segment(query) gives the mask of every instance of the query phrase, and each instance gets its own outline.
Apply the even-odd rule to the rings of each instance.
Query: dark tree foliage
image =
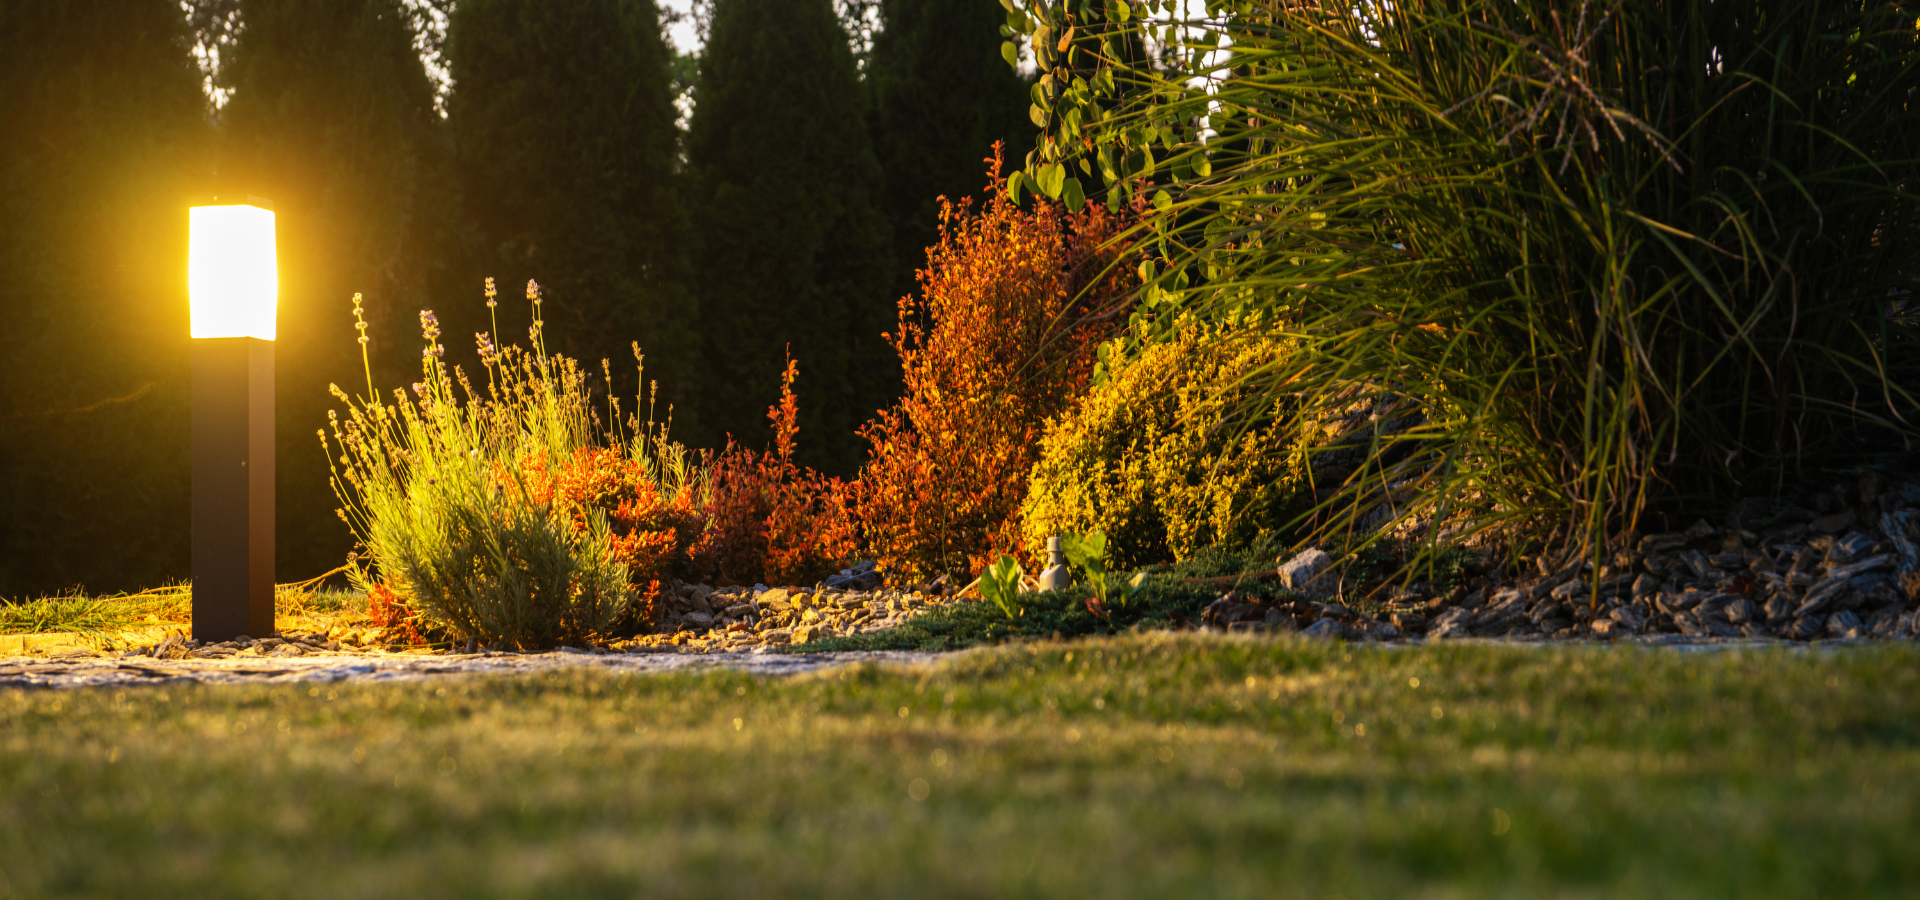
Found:
[[[837,475],[851,472],[858,462],[854,430],[898,391],[899,369],[881,336],[893,323],[894,297],[889,295],[890,229],[875,200],[881,175],[865,126],[862,92],[848,40],[829,0],[717,0],[701,65],[699,96],[687,143],[699,247],[698,281],[709,375],[704,412],[709,435],[730,434],[757,449],[771,440],[765,412],[778,393],[787,345],[799,363],[800,461]]]
[[[418,380],[418,310],[432,306],[427,294],[434,253],[455,213],[446,173],[449,153],[428,77],[413,44],[411,20],[400,0],[241,0],[239,36],[220,80],[234,92],[224,111],[219,191],[256,193],[275,203],[281,279],[276,366],[278,575],[284,580],[310,577],[340,564],[351,543],[327,482],[327,465],[315,433],[326,425],[330,381],[358,394],[367,391],[351,314],[353,293],[364,293],[372,329],[376,385],[383,390]]]
[[[0,192],[0,307],[7,313],[0,335],[0,595],[16,597],[75,586],[111,590],[153,585],[186,575],[188,508],[187,306],[185,292],[186,196],[192,191],[207,139],[206,106],[176,0],[35,0],[0,4]]]
[[[1007,21],[1003,8],[988,0],[881,0],[881,28],[874,40],[867,80],[873,101],[869,119],[875,151],[884,173],[881,203],[894,232],[894,269],[889,287],[895,297],[915,290],[914,271],[926,263],[927,251],[938,239],[938,197],[957,199],[980,190],[993,141],[1006,141],[1006,158],[1020,161],[1030,149],[1036,129],[1027,115],[1029,82],[1002,59],[999,28]]]
[[[503,338],[524,343],[528,314],[523,298],[529,278],[542,285],[548,346],[593,367],[609,358],[617,376],[633,373],[630,343],[638,341],[646,355],[646,376],[659,382],[662,405],[673,404],[677,434],[697,428],[698,340],[688,258],[689,228],[679,195],[673,58],[663,38],[660,11],[653,0],[461,0],[451,16],[448,50],[454,85],[448,111],[468,220],[475,230],[445,312],[456,324],[484,321],[479,296],[482,277],[494,276],[500,285]],[[458,350],[470,353],[474,328],[468,327]]]

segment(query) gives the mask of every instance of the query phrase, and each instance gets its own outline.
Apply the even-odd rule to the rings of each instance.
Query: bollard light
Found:
[[[254,196],[209,199],[190,207],[188,268],[191,346],[192,522],[193,635],[199,641],[224,641],[243,635],[262,637],[274,634],[274,352],[278,287],[274,212],[270,203]]]

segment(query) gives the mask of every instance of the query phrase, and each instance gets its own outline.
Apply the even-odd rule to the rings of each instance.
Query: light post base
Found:
[[[192,486],[191,490],[192,628],[194,639],[205,642],[226,641],[242,635],[264,637],[274,634],[274,343],[256,338],[196,338],[191,341],[191,398]]]

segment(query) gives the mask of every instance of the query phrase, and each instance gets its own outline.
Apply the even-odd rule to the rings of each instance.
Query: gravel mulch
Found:
[[[858,581],[835,587],[798,588],[728,587],[676,583],[660,616],[657,631],[614,646],[645,652],[702,652],[768,649],[804,644],[819,638],[860,634],[896,627],[916,614],[954,600],[939,584],[924,590],[903,591],[862,587]]]
[[[1816,508],[1771,509],[1756,500],[1744,503],[1719,527],[1701,519],[1685,531],[1644,535],[1621,543],[1599,561],[1539,556],[1521,578],[1502,578],[1498,571],[1482,574],[1438,598],[1413,589],[1379,602],[1342,603],[1346,587],[1327,554],[1309,550],[1280,568],[1278,578],[1306,600],[1282,604],[1245,602],[1228,595],[1206,610],[1207,624],[1233,630],[1299,629],[1310,635],[1360,640],[1492,638],[1513,641],[1622,640],[1644,643],[1916,640],[1920,620],[1920,482],[1887,486],[1872,472],[1809,499]]]

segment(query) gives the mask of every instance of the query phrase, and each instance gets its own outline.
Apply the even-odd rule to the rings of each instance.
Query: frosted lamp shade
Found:
[[[276,311],[278,287],[274,212],[250,205],[216,205],[190,208],[189,270],[190,332],[193,338],[250,337],[273,341],[276,336]]]

